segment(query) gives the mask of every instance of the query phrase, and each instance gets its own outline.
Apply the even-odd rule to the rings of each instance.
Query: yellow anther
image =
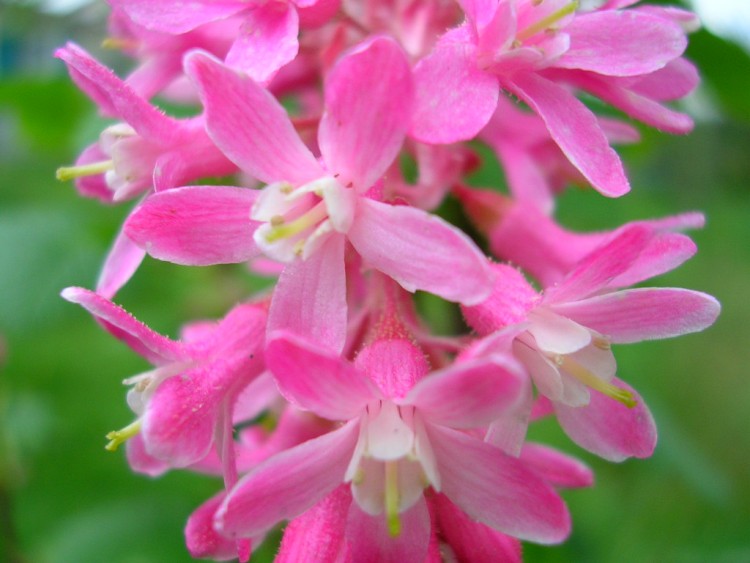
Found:
[[[110,432],[105,436],[110,442],[105,447],[106,450],[112,452],[116,451],[120,445],[139,433],[141,428],[141,423],[140,419],[121,429]]]
[[[558,10],[525,28],[516,34],[516,40],[523,41],[540,32],[547,30],[564,17],[572,13],[578,8],[578,1],[573,1]]]
[[[114,168],[113,160],[107,160],[83,165],[68,167],[61,167],[56,170],[56,178],[61,181],[66,181],[81,177],[90,176],[104,173]]]
[[[573,376],[585,385],[610,397],[611,398],[620,402],[629,408],[634,408],[637,404],[632,392],[615,386],[606,382],[588,370],[580,364],[568,356],[558,356],[554,359],[566,372]]]
[[[274,227],[280,226],[280,225],[284,224],[284,220],[283,216],[279,215],[274,215],[270,220],[270,224]]]
[[[607,337],[597,336],[592,337],[592,342],[595,347],[601,350],[611,350],[611,341]]]

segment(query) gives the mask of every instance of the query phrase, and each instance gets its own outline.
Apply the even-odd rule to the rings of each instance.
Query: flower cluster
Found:
[[[136,200],[106,259],[96,289],[66,288],[62,296],[86,309],[101,326],[155,366],[125,381],[134,422],[108,435],[110,451],[125,443],[131,468],[153,476],[178,467],[223,476],[224,488],[192,513],[185,529],[188,550],[196,557],[246,560],[270,530],[288,520],[277,561],[519,561],[521,541],[560,543],[570,532],[570,517],[557,489],[591,485],[592,473],[582,462],[526,438],[528,425],[552,414],[574,443],[610,461],[650,456],[657,442],[654,421],[639,394],[618,377],[612,345],[676,336],[710,327],[720,310],[715,298],[687,289],[629,287],[677,267],[697,251],[685,230],[703,226],[699,212],[630,223],[608,232],[574,233],[555,222],[555,196],[572,183],[591,187],[606,197],[620,197],[631,189],[619,157],[609,143],[636,143],[639,132],[622,119],[597,115],[582,100],[597,99],[634,119],[674,134],[690,131],[691,119],[665,104],[691,93],[699,78],[683,55],[687,33],[698,25],[691,13],[670,7],[636,6],[633,0],[578,3],[570,0],[225,0],[113,0],[108,44],[135,59],[135,69],[123,80],[74,43],[56,51],[75,82],[113,122],[72,166],[58,169],[59,179],[74,179],[79,194],[111,203]],[[157,334],[111,301],[147,256],[187,266],[248,262],[251,269],[278,277],[273,290],[237,305],[218,322],[192,321],[176,341]],[[411,294],[418,289],[459,305],[468,327],[460,334],[439,337],[422,317]],[[506,176],[509,193],[469,186],[465,177],[478,166],[480,143],[494,152]],[[435,212],[446,197],[458,202],[491,256],[466,233]],[[155,97],[201,107],[194,118],[166,116],[151,100]]]

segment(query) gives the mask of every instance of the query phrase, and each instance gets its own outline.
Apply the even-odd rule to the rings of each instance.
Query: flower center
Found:
[[[310,209],[295,219],[287,222],[282,215],[274,215],[269,222],[271,227],[264,235],[267,242],[271,243],[297,235],[317,225],[328,217],[328,213],[326,207],[325,202],[321,201]]]

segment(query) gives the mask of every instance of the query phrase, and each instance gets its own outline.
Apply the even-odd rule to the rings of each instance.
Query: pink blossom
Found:
[[[101,135],[100,142],[85,149],[75,167],[58,169],[58,179],[78,178],[77,186],[83,195],[94,196],[106,201],[120,201],[131,198],[153,187],[158,192],[204,176],[223,175],[236,171],[234,165],[213,145],[205,131],[202,118],[178,120],[166,116],[157,108],[151,105],[129,86],[76,45],[71,43],[55,52],[67,65],[72,78],[80,88],[96,102],[105,115],[116,117],[123,121],[106,128]]]
[[[480,306],[462,308],[470,325],[482,335],[488,335],[499,329],[521,323],[516,329],[503,331],[494,344],[503,350],[511,347],[516,358],[524,364],[540,393],[552,401],[561,425],[576,443],[607,459],[618,461],[630,456],[645,457],[652,453],[656,438],[653,420],[639,396],[627,385],[615,378],[616,364],[610,347],[611,343],[628,343],[670,337],[702,330],[712,325],[721,307],[713,297],[699,292],[670,288],[644,288],[617,290],[623,286],[641,281],[655,271],[663,271],[663,263],[671,259],[648,251],[654,232],[643,225],[634,225],[622,231],[608,243],[590,254],[559,283],[540,295],[525,281],[519,272],[507,266],[495,265],[496,285],[492,296]],[[529,414],[517,414],[518,424],[523,425]],[[525,402],[526,413],[532,407],[529,393]],[[523,431],[512,435],[522,440]]]
[[[390,39],[379,37],[360,46],[338,63],[326,78],[326,110],[319,127],[318,142],[322,155],[320,163],[298,137],[285,111],[265,89],[199,52],[188,57],[187,70],[198,84],[206,107],[207,128],[214,141],[241,169],[269,184],[256,199],[253,191],[237,188],[188,187],[157,194],[144,203],[127,222],[126,234],[155,257],[179,263],[197,265],[248,260],[260,251],[287,264],[274,292],[269,327],[294,328],[340,350],[346,329],[346,305],[344,253],[348,241],[368,266],[387,274],[409,291],[421,289],[455,301],[475,303],[487,296],[490,275],[484,257],[465,234],[438,218],[412,207],[388,205],[367,196],[400,150],[409,121],[411,92],[410,71],[402,50]]]
[[[149,30],[179,35],[207,24],[233,17],[239,18],[239,24],[234,33],[234,41],[226,56],[227,64],[242,70],[258,82],[268,82],[280,68],[293,60],[296,56],[299,48],[297,39],[300,23],[307,22],[311,25],[320,25],[336,13],[339,4],[338,0],[308,0],[261,2],[248,2],[241,0],[230,0],[218,3],[210,0],[196,0],[189,2],[181,0],[109,0],[112,6],[128,15],[135,23]]]
[[[442,36],[432,53],[415,67],[417,104],[411,134],[426,142],[445,143],[472,138],[487,124],[497,105],[500,87],[523,101],[544,121],[552,137],[567,158],[598,191],[612,197],[627,193],[629,186],[619,158],[611,148],[593,113],[566,88],[557,82],[567,82],[569,73],[591,82],[575,84],[619,107],[625,103],[603,90],[618,81],[637,82],[659,72],[680,56],[687,44],[682,29],[669,18],[635,11],[608,10],[575,14],[576,3],[563,0],[544,2],[498,0],[486,2],[462,1],[467,22]]]
[[[216,436],[231,437],[232,406],[239,392],[263,371],[262,350],[266,315],[263,309],[255,305],[239,305],[209,331],[204,331],[200,339],[187,342],[173,341],[152,331],[121,308],[93,292],[80,288],[68,288],[61,293],[64,298],[85,308],[111,333],[156,366],[155,369],[125,380],[132,387],[128,394],[128,403],[138,417],[136,421],[121,431],[111,432],[111,449],[137,434],[141,434],[146,451],[149,455],[167,462],[173,467],[184,467],[202,460],[210,451]]]
[[[277,333],[269,342],[266,357],[283,394],[292,402],[323,417],[344,422],[339,429],[276,456],[249,473],[229,495],[218,515],[219,528],[226,534],[246,537],[261,532],[281,520],[298,516],[344,482],[351,482],[354,501],[348,515],[347,540],[354,550],[409,550],[416,544],[426,550],[429,539],[429,517],[422,494],[426,484],[443,493],[476,520],[516,536],[545,543],[560,541],[568,532],[568,516],[561,501],[546,484],[516,460],[460,430],[484,426],[515,402],[522,382],[512,363],[499,364],[497,359],[468,362],[425,376],[428,369],[420,352],[406,340],[380,340],[361,351],[354,365],[291,334]]]

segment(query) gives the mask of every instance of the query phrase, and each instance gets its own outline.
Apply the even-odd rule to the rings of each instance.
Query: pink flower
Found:
[[[57,179],[75,179],[78,192],[85,196],[97,198],[108,203],[130,199],[144,192],[152,190],[161,191],[203,176],[228,174],[236,170],[235,166],[215,147],[206,134],[201,117],[178,121],[166,116],[108,69],[100,64],[77,45],[71,43],[55,52],[57,56],[66,63],[71,76],[78,86],[94,100],[105,115],[117,117],[123,121],[107,127],[102,133],[99,141],[84,150],[73,167],[58,168]],[[102,268],[96,291],[106,297],[113,297],[136,271],[146,254],[120,231]]]
[[[511,347],[515,356],[528,370],[539,392],[552,401],[559,421],[570,437],[581,446],[607,459],[618,461],[630,456],[645,457],[652,453],[656,438],[654,423],[645,405],[631,388],[615,378],[616,366],[610,343],[628,343],[675,336],[703,330],[714,322],[720,310],[718,302],[711,296],[690,290],[669,288],[642,288],[623,290],[617,288],[642,281],[662,268],[672,257],[649,251],[654,232],[643,225],[635,225],[621,231],[615,238],[589,255],[559,284],[549,288],[541,296],[525,281],[519,272],[507,266],[495,265],[496,285],[492,296],[481,305],[463,308],[466,319],[482,336],[509,327],[498,334],[493,345],[500,349]],[[527,394],[525,412],[531,410],[531,395]],[[517,417],[522,425],[528,415]],[[515,435],[523,439],[523,431]]]
[[[71,43],[55,52],[67,65],[71,76],[78,86],[96,102],[105,115],[117,117],[123,121],[106,128],[101,135],[100,141],[85,150],[74,167],[58,169],[58,179],[78,179],[77,186],[83,195],[97,197],[108,202],[129,199],[153,187],[157,191],[168,189],[201,177],[233,173],[237,169],[212,143],[205,131],[202,117],[180,120],[167,117],[157,108],[151,105],[128,85],[75,44]]]
[[[432,53],[415,67],[416,107],[411,133],[416,139],[434,143],[448,143],[472,138],[486,125],[495,110],[501,88],[519,97],[544,121],[552,138],[569,160],[595,189],[610,197],[621,196],[630,189],[619,158],[611,148],[593,113],[567,89],[558,83],[567,79],[569,72],[592,82],[577,85],[620,107],[622,101],[604,91],[609,85],[624,80],[634,83],[662,70],[681,55],[686,45],[684,32],[671,18],[635,11],[606,10],[575,14],[577,3],[561,0],[543,2],[499,0],[484,2],[462,1],[467,22],[442,36]],[[656,100],[667,99],[654,91]]]
[[[268,82],[278,70],[296,57],[299,47],[297,37],[301,23],[308,23],[313,26],[322,24],[336,13],[340,3],[336,0],[303,0],[260,2],[249,2],[242,0],[230,0],[219,2],[211,0],[195,0],[188,2],[181,0],[110,0],[111,5],[127,14],[135,23],[149,30],[179,35],[209,23],[237,16],[241,21],[233,43],[226,57],[227,64],[240,69],[259,82]]]
[[[70,287],[61,292],[64,298],[85,308],[111,333],[155,365],[155,369],[125,380],[134,387],[128,392],[128,403],[138,417],[136,421],[122,430],[111,433],[108,449],[113,449],[126,440],[140,433],[147,454],[167,462],[173,467],[184,467],[198,462],[208,455],[217,435],[227,446],[232,437],[232,410],[238,394],[263,371],[262,348],[265,331],[266,312],[257,305],[238,305],[220,323],[201,330],[198,338],[183,342],[173,341],[152,331],[121,308],[93,292],[80,288]],[[234,461],[234,449],[221,458],[226,463]],[[233,467],[226,467],[227,473],[234,471]]]
[[[461,430],[485,426],[516,401],[523,382],[512,363],[499,363],[498,359],[466,362],[428,375],[423,354],[406,340],[377,340],[359,354],[354,365],[289,333],[276,333],[268,343],[267,359],[281,390],[290,401],[325,418],[344,422],[337,430],[273,457],[243,478],[227,498],[217,516],[220,530],[227,535],[248,537],[264,531],[282,519],[295,518],[343,483],[351,483],[353,499],[347,521],[347,541],[355,554],[381,549],[392,558],[403,551],[418,548],[424,554],[429,540],[429,516],[422,492],[428,486],[445,494],[473,519],[518,537],[545,543],[561,541],[567,535],[569,522],[563,503],[550,487],[518,461]]]
[[[368,266],[383,272],[411,291],[422,289],[454,301],[477,303],[489,292],[489,272],[483,255],[465,234],[440,219],[412,207],[388,205],[367,196],[399,152],[409,123],[411,92],[410,70],[402,50],[390,39],[379,37],[368,41],[343,58],[328,75],[325,88],[326,108],[317,134],[323,162],[319,162],[300,140],[283,108],[265,89],[201,53],[192,54],[186,62],[189,74],[197,81],[205,104],[209,134],[228,157],[249,174],[269,184],[257,198],[254,191],[239,188],[187,187],[152,196],[127,222],[126,234],[155,257],[183,264],[198,265],[248,260],[261,250],[275,259],[289,262],[279,280],[271,307],[269,327],[294,329],[340,351],[346,330],[345,242],[350,243]]]

